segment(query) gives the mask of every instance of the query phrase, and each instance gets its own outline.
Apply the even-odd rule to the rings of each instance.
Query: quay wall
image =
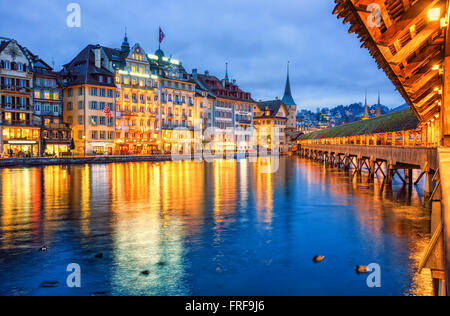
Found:
[[[73,165],[96,164],[124,163],[129,162],[158,162],[171,161],[172,159],[170,155],[161,155],[157,156],[102,156],[80,157],[49,158],[22,158],[0,159],[0,168],[19,167],[45,166],[54,165]]]

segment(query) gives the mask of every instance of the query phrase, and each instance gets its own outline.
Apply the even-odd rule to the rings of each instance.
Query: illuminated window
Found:
[[[132,73],[136,73],[136,66],[132,66]]]
[[[124,84],[129,85],[129,81],[130,82],[128,77],[125,77],[124,80]]]
[[[39,91],[35,91],[34,93],[34,97],[36,98],[40,98],[40,92]]]
[[[46,99],[50,99],[50,93],[49,92],[45,92],[44,94],[44,98]]]
[[[144,67],[140,67],[139,69],[139,73],[142,74],[144,74]]]

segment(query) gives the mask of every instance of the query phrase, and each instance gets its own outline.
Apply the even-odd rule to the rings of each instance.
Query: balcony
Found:
[[[51,124],[45,124],[43,125],[44,129],[53,130],[70,130],[70,128],[69,124],[65,123],[53,123]]]
[[[32,112],[34,111],[33,107],[29,105],[25,106],[24,106],[17,104],[11,104],[7,103],[9,104],[3,104],[1,105],[2,109],[7,110],[17,111],[26,112]]]
[[[31,120],[12,120],[10,121],[6,120],[1,123],[1,125],[8,126],[24,126],[29,127],[31,126],[38,127],[40,126],[39,122]]]
[[[32,89],[28,87],[12,86],[0,85],[0,90],[5,91],[15,92],[24,93],[31,93],[32,91]]]

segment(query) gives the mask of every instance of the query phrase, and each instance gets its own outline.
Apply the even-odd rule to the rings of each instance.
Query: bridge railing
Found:
[[[297,142],[297,144],[322,145],[355,145],[378,146],[390,146],[413,147],[438,147],[438,139],[429,133],[426,129],[419,128],[419,129],[395,132],[370,134],[366,135],[362,135],[341,137],[337,137],[316,139],[304,139],[300,138]]]

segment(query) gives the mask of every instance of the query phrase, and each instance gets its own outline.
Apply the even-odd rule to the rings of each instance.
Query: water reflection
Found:
[[[137,163],[67,167],[0,169],[0,294],[64,294],[89,294],[101,292],[117,295],[273,295],[304,294],[431,295],[430,275],[416,273],[417,264],[429,238],[429,214],[423,207],[418,192],[395,186],[392,190],[381,190],[381,183],[351,177],[345,172],[302,159],[282,158],[278,172],[271,174],[261,172],[268,165],[264,162],[233,161],[219,160],[211,164],[195,163]],[[365,287],[365,280],[353,274],[353,265],[378,262],[383,268],[384,282],[382,289],[372,290]],[[66,265],[73,262],[79,263],[84,269],[83,288],[76,290],[65,288]],[[327,262],[319,266],[310,264],[312,256],[319,252],[327,255]],[[42,281],[59,281],[58,289],[43,289],[38,286]],[[44,254],[36,250],[43,244],[49,245],[50,251]],[[105,258],[97,261],[93,255],[102,252]],[[140,275],[143,270],[150,271],[148,276]]]

